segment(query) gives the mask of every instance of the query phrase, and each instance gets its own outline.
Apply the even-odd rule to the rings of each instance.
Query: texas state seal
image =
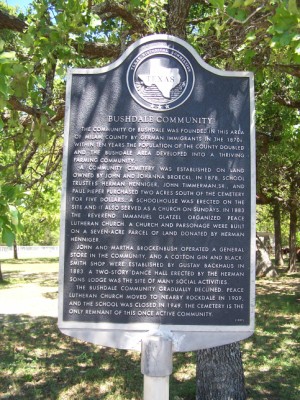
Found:
[[[127,86],[132,97],[142,106],[150,110],[157,111],[165,111],[173,109],[183,104],[190,96],[194,87],[195,75],[190,61],[179,51],[168,47],[161,46],[147,49],[136,56],[130,64],[127,73]]]

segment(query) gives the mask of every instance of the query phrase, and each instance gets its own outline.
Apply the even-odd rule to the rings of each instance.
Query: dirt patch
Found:
[[[287,275],[276,278],[272,278],[258,279],[256,283],[256,288],[257,294],[263,294],[261,295],[270,294],[292,294],[297,295],[300,301],[300,274],[290,274],[292,275]]]
[[[57,318],[58,312],[58,263],[42,264],[35,264],[29,263],[27,264],[2,264],[2,273],[6,284],[0,289],[0,314],[5,314],[10,315],[15,314],[19,315],[21,314],[34,317],[45,316],[53,317]]]

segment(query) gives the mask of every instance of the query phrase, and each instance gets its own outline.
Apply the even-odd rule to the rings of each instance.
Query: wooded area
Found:
[[[290,249],[289,272],[296,271],[296,252],[299,245],[298,221],[299,183],[299,78],[300,74],[299,57],[299,11],[296,0],[275,0],[270,2],[231,0],[168,0],[148,1],[144,0],[110,1],[33,1],[26,13],[20,13],[17,9],[1,4],[0,23],[0,75],[1,139],[1,219],[2,241],[9,244],[14,242],[16,233],[21,244],[53,244],[58,241],[59,203],[65,87],[65,75],[68,67],[91,67],[103,66],[119,57],[130,44],[141,37],[155,33],[168,33],[187,40],[210,65],[226,70],[251,70],[255,73],[257,152],[257,204],[268,205],[258,215],[258,221],[274,221],[271,229],[275,234],[275,265],[282,265],[282,243]],[[289,232],[284,228],[289,223]]]
[[[2,242],[12,245],[16,239],[24,244],[38,243],[51,244],[58,240],[59,211],[65,88],[65,75],[68,67],[96,67],[103,66],[118,58],[131,43],[147,35],[157,33],[167,33],[187,40],[208,64],[223,70],[253,71],[255,75],[257,154],[257,184],[258,224],[259,230],[268,229],[275,233],[275,264],[282,265],[282,244],[289,248],[289,272],[297,271],[296,254],[300,242],[299,229],[300,171],[300,123],[299,114],[300,40],[299,27],[300,11],[296,0],[273,0],[269,1],[251,0],[129,0],[119,1],[42,0],[33,2],[24,14],[0,1],[0,127],[2,132],[0,139],[1,154],[0,163],[0,229],[2,233]],[[219,393],[210,398],[198,393],[199,399],[209,398],[220,399]],[[235,399],[244,399],[244,394],[239,390],[240,395]]]

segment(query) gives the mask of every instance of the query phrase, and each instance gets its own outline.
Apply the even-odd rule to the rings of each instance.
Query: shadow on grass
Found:
[[[17,264],[21,265],[28,264],[51,264],[49,263],[57,264],[59,261],[59,257],[52,257],[48,258],[27,258],[11,259],[13,258],[5,259],[0,259],[1,263],[6,264]]]
[[[11,285],[10,281],[5,279],[4,279],[0,281],[0,289],[3,288],[5,288],[9,286],[10,285]]]
[[[140,353],[106,348],[79,341],[61,334],[57,327],[57,319],[47,317],[33,318],[23,315],[0,315],[0,400],[25,400],[92,400],[96,399],[107,400],[141,400],[143,396],[143,377],[140,371]],[[299,274],[292,277],[269,280],[258,280],[256,330],[254,335],[242,343],[243,357],[248,395],[248,400],[300,400],[300,368],[299,361],[300,347],[300,301]],[[170,382],[170,400],[195,400],[196,382],[195,375],[196,353],[176,353],[173,357],[174,366]],[[45,272],[39,274],[25,274],[26,282],[54,286],[57,281],[57,273]],[[20,271],[10,271],[17,274],[20,279]]]
[[[299,363],[300,345],[300,338],[299,323],[300,307],[298,287],[294,290],[286,291],[274,290],[266,294],[265,285],[257,296],[257,304],[256,327],[255,334],[249,339],[243,343],[243,355],[249,399],[258,400],[300,400],[300,367]]]
[[[21,284],[34,283],[44,287],[51,287],[58,286],[58,272],[51,272],[31,273],[30,271],[26,272],[17,270],[10,271],[6,271],[5,276],[4,285],[2,282],[0,288],[3,287],[13,286],[15,287]]]
[[[140,400],[143,396],[143,377],[140,371],[140,354],[136,352],[106,348],[83,342],[77,340],[61,334],[56,325],[57,320],[49,317],[32,318],[24,315],[0,315],[0,399],[26,400],[43,399],[64,400],[68,399],[77,400],[95,399],[112,400]],[[195,362],[192,353],[174,355],[174,373],[170,385],[171,399],[184,400],[190,400],[195,398],[195,379],[188,374],[186,379],[181,377],[185,372],[187,361]]]
[[[137,355],[133,353],[100,347],[73,339],[61,334],[56,326],[57,320],[53,318],[47,318],[43,317],[35,318],[20,315],[6,316],[1,315],[0,320],[1,327],[0,332],[0,375],[2,394],[2,399],[88,399],[118,399],[119,394],[124,393],[124,398],[133,399],[139,399],[142,392],[142,378],[139,371],[139,364]]]

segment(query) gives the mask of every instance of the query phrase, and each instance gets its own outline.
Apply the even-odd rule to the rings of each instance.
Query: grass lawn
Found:
[[[44,400],[138,400],[142,399],[143,385],[143,377],[140,371],[140,353],[100,347],[65,336],[58,331],[56,318],[47,317],[31,317],[27,315],[18,315],[0,314],[0,399],[27,400],[39,399]],[[281,274],[277,279],[260,279],[257,283],[257,306],[256,331],[254,335],[241,343],[248,396],[248,400],[300,400],[300,394],[300,323],[300,274],[288,275]],[[17,261],[7,260],[1,264],[5,282],[0,285],[0,290],[9,293],[9,289],[30,284],[45,286],[57,286],[58,260],[27,260]],[[170,400],[195,400],[195,352],[186,353],[175,353],[173,358],[174,364],[173,373],[170,379]]]

